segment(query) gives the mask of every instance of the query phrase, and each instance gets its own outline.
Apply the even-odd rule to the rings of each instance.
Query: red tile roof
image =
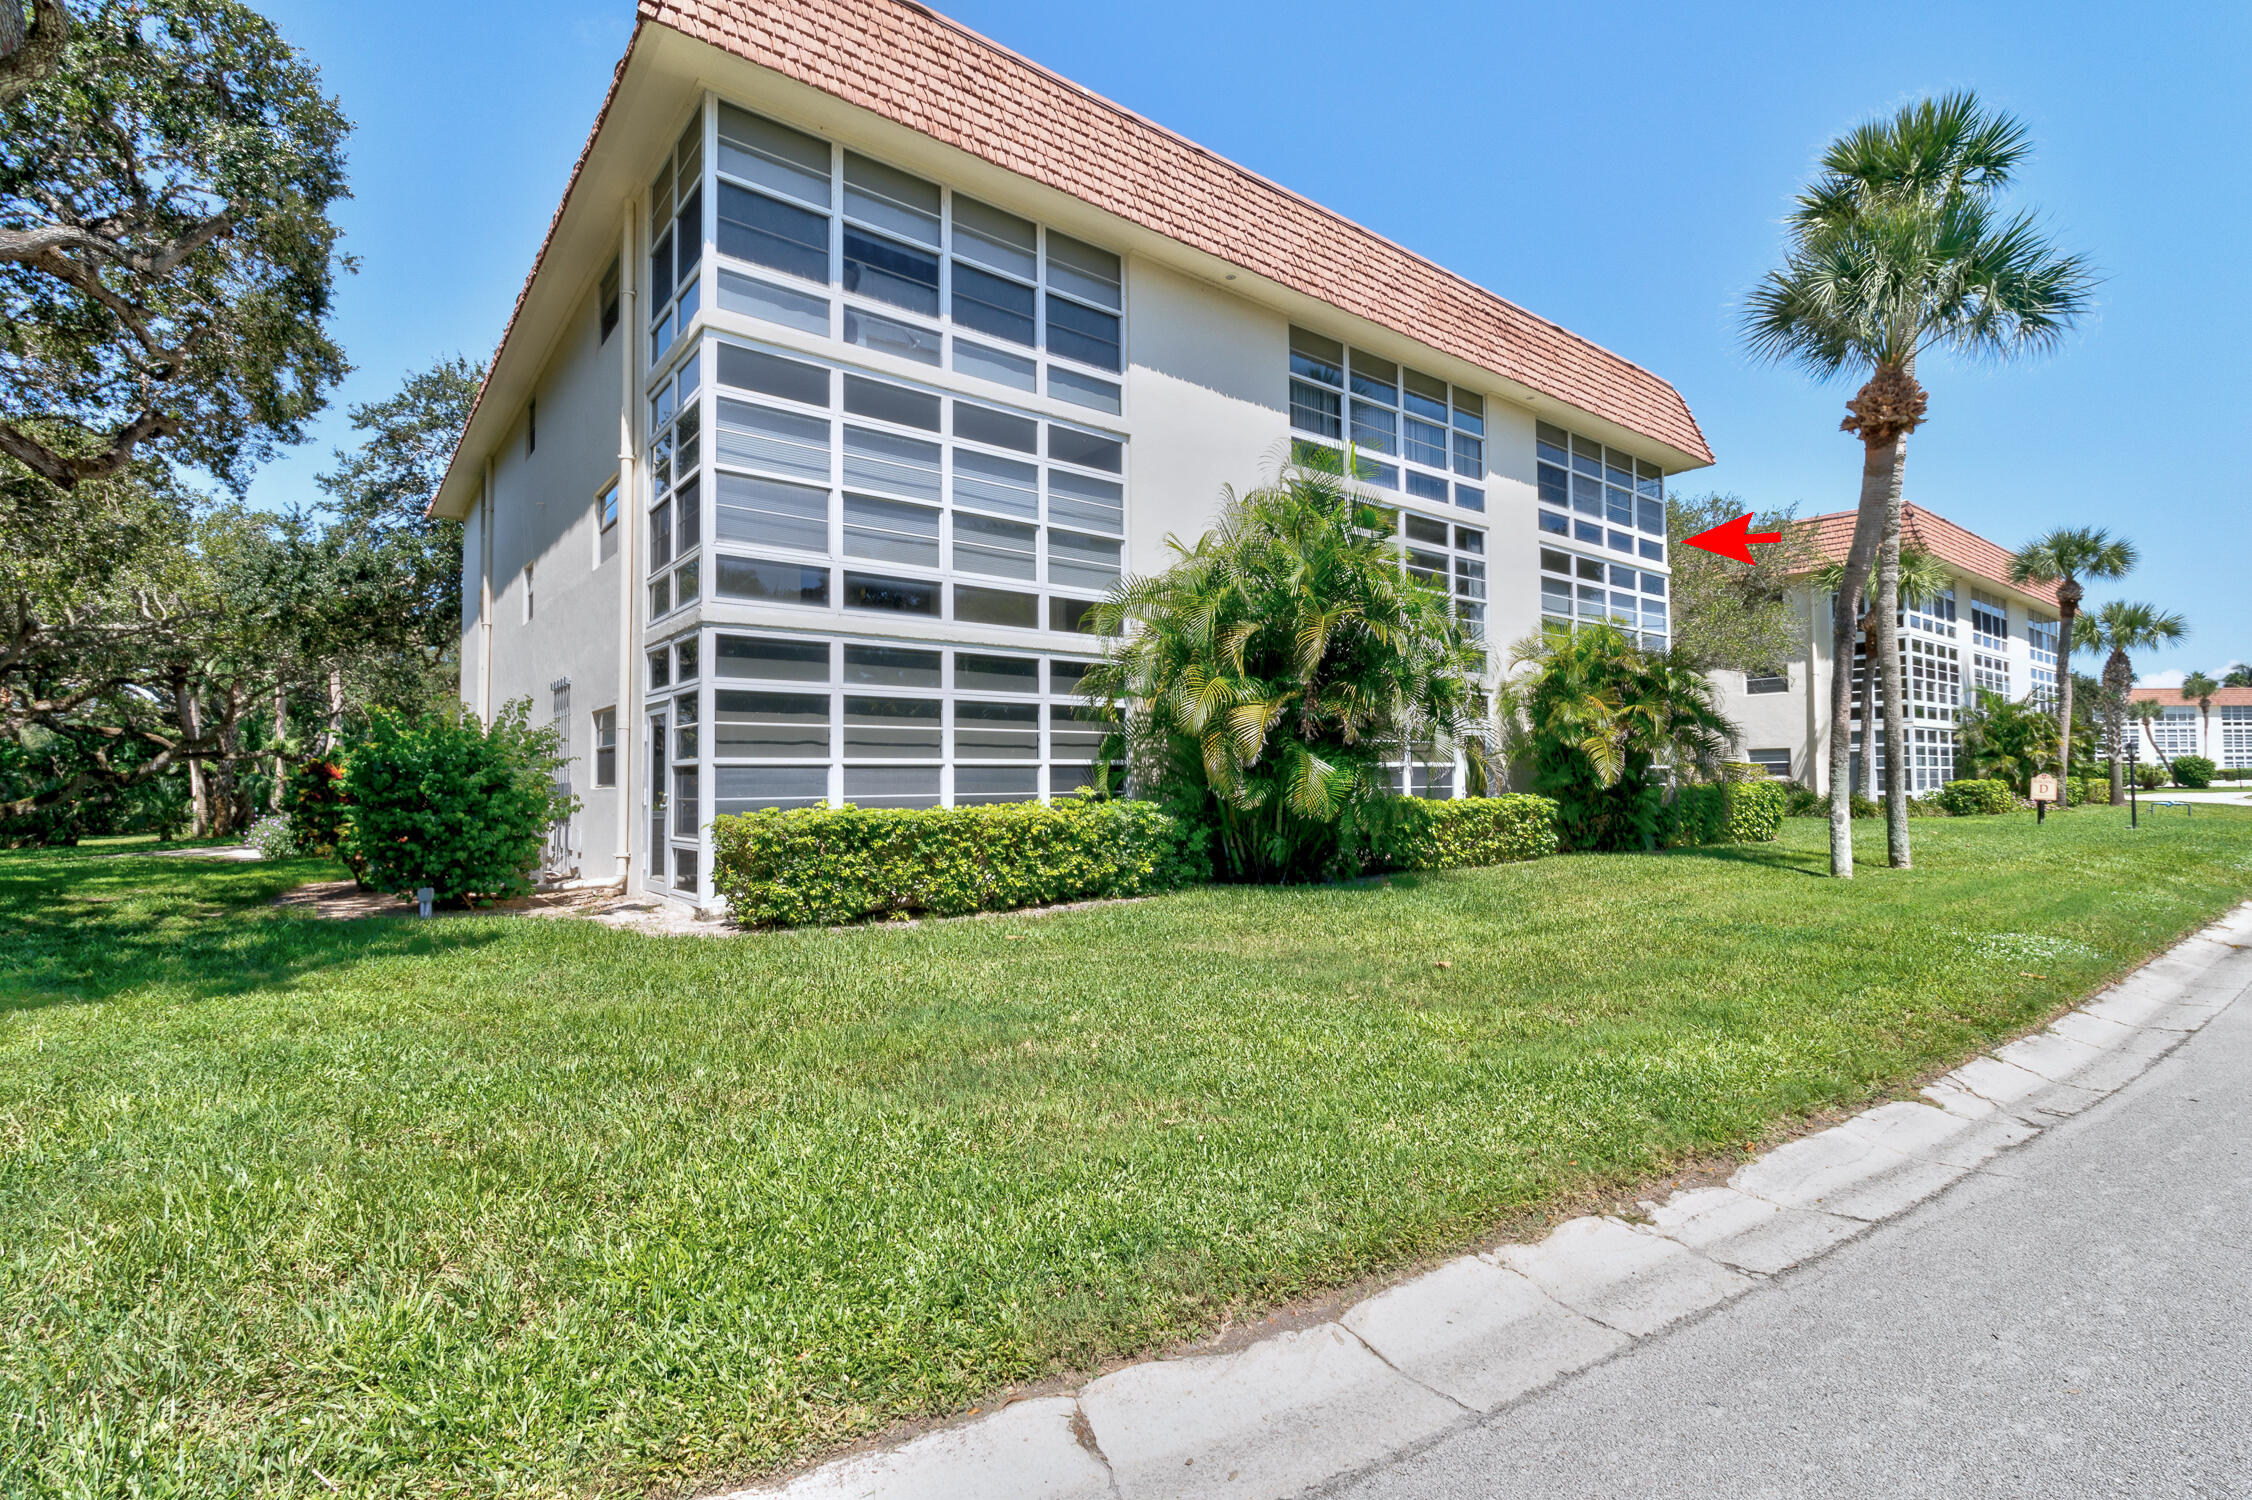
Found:
[[[2011,582],[2010,573],[2011,551],[1911,502],[1903,506],[1903,545],[1920,549],[1965,573],[2030,595],[2055,607],[2057,597],[2054,585]],[[1813,526],[1816,549],[1830,561],[1842,561],[1850,549],[1857,512],[1844,511],[1812,517],[1806,524]]]
[[[638,0],[640,15],[865,109],[1157,233],[1709,462],[1712,454],[1684,400],[1668,382],[946,19],[904,0]]]
[[[2158,701],[2169,706],[2198,706],[2198,699],[2183,697],[2179,688],[2166,688],[2138,686],[2132,689],[2130,696],[2132,700]],[[2212,707],[2235,706],[2252,706],[2252,687],[2221,687],[2211,697]]]

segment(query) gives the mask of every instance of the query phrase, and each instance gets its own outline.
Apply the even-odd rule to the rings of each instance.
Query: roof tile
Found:
[[[2053,585],[2012,583],[2010,576],[2011,551],[1920,506],[1909,503],[1903,506],[1903,545],[1917,547],[1971,575],[2056,604],[2056,591]],[[1810,518],[1816,548],[1827,560],[1842,561],[1849,551],[1857,518],[1856,511],[1841,511]]]
[[[1353,223],[941,17],[903,0],[638,0],[641,17],[698,38],[1149,229],[1709,462],[1712,454],[1684,399],[1664,380]]]

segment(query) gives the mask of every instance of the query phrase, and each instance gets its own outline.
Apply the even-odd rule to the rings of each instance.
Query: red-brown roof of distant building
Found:
[[[2011,551],[1920,506],[1910,503],[1903,505],[1903,545],[1919,549],[1971,575],[2021,591],[2055,606],[2057,599],[2054,585],[2011,582],[2010,573]],[[1813,526],[1816,550],[1829,560],[1842,562],[1850,549],[1857,513],[1845,511],[1812,517],[1806,524]]]
[[[1136,224],[1710,462],[1710,448],[1684,400],[1668,382],[1349,221],[941,17],[903,0],[638,0],[640,15],[856,105]]]
[[[2130,696],[2133,700],[2157,701],[2170,706],[2198,707],[2199,699],[2183,697],[2178,687],[2154,687],[2138,686],[2132,689]],[[2210,700],[2212,707],[2239,707],[2252,706],[2252,687],[2221,687],[2212,694]]]

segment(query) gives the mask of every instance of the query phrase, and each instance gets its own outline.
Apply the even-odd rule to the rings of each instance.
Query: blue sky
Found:
[[[2252,6],[1897,5],[1882,11],[1812,6],[1422,4],[1379,12],[1340,0],[1150,0],[1110,7],[958,0],[942,8],[969,26],[1668,377],[1689,399],[1721,461],[1676,483],[1815,513],[1853,503],[1859,448],[1835,429],[1848,390],[1745,361],[1732,334],[1736,301],[1777,255],[1780,217],[1826,141],[1850,124],[1923,93],[1969,86],[2028,121],[2039,145],[2019,197],[2104,272],[2096,316],[2053,357],[2008,370],[1931,365],[1931,420],[1911,443],[1908,496],[2008,546],[2059,523],[2108,525],[2139,543],[2144,563],[2114,591],[2186,613],[2190,642],[2137,664],[2150,674],[2252,658],[2252,588],[2247,588],[2247,428],[2252,219],[2239,152],[2252,133]],[[357,369],[312,441],[257,477],[252,498],[273,507],[317,499],[311,479],[348,435],[342,405],[385,396],[407,371],[459,350],[482,358],[495,342],[632,26],[630,0],[413,0],[377,7],[267,0],[262,7],[317,64],[353,119],[353,198],[341,215],[362,270],[342,287],[336,330]]]

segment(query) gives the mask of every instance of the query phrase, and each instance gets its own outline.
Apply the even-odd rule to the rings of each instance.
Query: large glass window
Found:
[[[1646,650],[1666,650],[1670,634],[1666,576],[1621,562],[1545,546],[1539,550],[1542,626],[1549,631],[1567,631],[1580,622],[1605,622],[1640,640]]]
[[[699,302],[701,252],[704,242],[702,175],[703,114],[697,111],[650,187],[650,263],[649,270],[650,346],[652,363],[657,362],[692,321]]]
[[[650,433],[647,454],[653,500],[647,512],[649,620],[655,621],[696,602],[701,592],[701,545],[703,537],[703,499],[701,479],[701,407],[698,399],[698,361],[691,355],[659,387],[649,405]]]
[[[1110,729],[1074,697],[1086,661],[1020,654],[744,633],[716,636],[711,748],[716,814],[819,804],[832,798],[869,806],[921,807],[1035,800],[1088,785],[1092,763]]]
[[[1123,576],[1123,440],[1116,435],[1038,418],[982,402],[724,341],[716,341],[711,486],[715,499],[713,542],[721,550],[711,586],[718,597],[1036,629],[1080,629],[1087,609]]]
[[[1293,327],[1290,332],[1290,415],[1301,455],[1337,452],[1333,444],[1350,443],[1356,455],[1358,478],[1376,487],[1403,491],[1410,497],[1437,505],[1455,504],[1471,510],[1484,510],[1484,399],[1480,395],[1309,330]]]
[[[1662,471],[1654,464],[1547,422],[1536,423],[1536,481],[1541,531],[1650,561],[1664,561],[1666,522]]]
[[[1119,256],[884,163],[724,103],[719,106],[714,184],[719,306],[925,364],[1116,415],[1122,409],[1123,266]]]

